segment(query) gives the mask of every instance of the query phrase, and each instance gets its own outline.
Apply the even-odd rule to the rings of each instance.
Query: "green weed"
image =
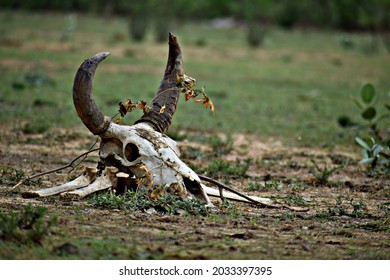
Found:
[[[236,205],[230,201],[229,201],[225,199],[220,207],[220,211],[221,209],[222,213],[226,213],[228,218],[237,220],[238,222],[242,220],[243,216],[243,214],[241,208]]]
[[[182,153],[182,158],[192,160],[199,159],[201,159],[206,156],[204,154],[201,150],[201,149],[194,147],[187,147]]]
[[[361,218],[365,217],[369,215],[365,210],[365,204],[363,200],[356,201],[352,198],[347,198],[348,203],[345,203],[344,197],[340,196],[339,195],[336,199],[336,203],[334,207],[330,207],[329,206],[327,210],[322,210],[316,213],[315,217],[320,218],[324,218],[328,219],[333,217],[346,216],[352,217],[355,218]],[[352,207],[352,212],[351,210]]]
[[[121,195],[117,195],[109,193],[100,193],[93,195],[89,202],[92,206],[104,209],[117,209],[129,211],[144,211],[153,208],[158,212],[170,214],[176,214],[182,211],[188,215],[206,215],[207,210],[203,202],[202,202],[197,199],[187,200],[183,200],[173,195],[165,194],[161,195],[159,199],[153,200],[146,191],[138,191],[136,192],[132,191]]]
[[[3,184],[8,186],[12,186],[14,185],[24,178],[25,174],[25,172],[24,171],[20,169],[16,169],[10,166],[3,166],[1,170],[0,171],[1,176],[0,177],[0,184]]]
[[[211,161],[207,168],[206,168],[202,171],[212,176],[220,177],[227,176],[236,176],[243,177],[247,176],[247,172],[252,162],[252,159],[248,158],[243,160],[237,159],[233,164],[222,159],[216,159]]]
[[[277,180],[272,179],[272,180],[264,182],[264,184],[262,184],[254,182],[249,182],[247,188],[244,190],[249,191],[268,191],[272,189],[277,189],[280,184],[281,183]]]
[[[0,212],[0,240],[7,242],[11,242],[19,244],[41,244],[43,240],[50,232],[50,227],[57,223],[57,217],[55,216],[45,219],[48,209],[44,207],[33,208],[29,203],[18,213],[11,210],[8,213]]]
[[[344,167],[342,166],[337,166],[332,168],[328,168],[327,164],[323,164],[325,165],[322,167],[319,166],[313,158],[311,161],[313,165],[310,169],[309,171],[313,176],[314,174],[316,184],[321,185],[326,185],[328,182],[331,175],[338,170]]]
[[[382,108],[377,105],[378,101],[380,98],[379,93],[375,87],[370,83],[366,83],[360,88],[359,95],[354,100],[360,111],[361,120],[365,123],[361,124],[351,120],[350,116],[343,116],[339,118],[339,124],[345,127],[349,127],[352,126],[365,136],[355,136],[355,141],[361,148],[362,158],[359,163],[362,164],[368,165],[370,170],[375,170],[376,167],[380,165],[385,166],[386,170],[390,168],[390,138],[388,132],[390,127],[388,121],[390,118],[390,103],[383,103],[385,111],[385,113],[381,112]]]
[[[51,127],[52,125],[50,121],[45,118],[38,118],[30,121],[23,126],[21,130],[22,130],[23,133],[30,134],[34,134],[47,132]]]
[[[385,202],[381,204],[378,207],[379,210],[383,211],[383,215],[386,216],[390,216],[390,202]]]
[[[288,203],[286,204],[297,206],[305,206],[309,205],[307,203],[301,196],[297,195],[289,195],[283,199]]]
[[[229,154],[232,151],[233,147],[233,139],[230,133],[226,137],[226,139],[222,139],[220,136],[216,135],[211,136],[207,139],[207,143],[211,146],[212,150],[210,156],[214,156],[217,157],[223,155]]]

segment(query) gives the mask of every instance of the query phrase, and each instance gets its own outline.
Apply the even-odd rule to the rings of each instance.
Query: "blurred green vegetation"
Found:
[[[182,99],[173,120],[173,129],[194,129],[202,131],[246,132],[259,134],[268,137],[280,137],[288,142],[309,145],[336,145],[340,143],[350,143],[355,134],[339,127],[337,119],[341,113],[359,114],[358,109],[351,105],[351,98],[362,83],[367,82],[374,84],[380,96],[378,102],[385,98],[390,88],[390,58],[382,41],[378,39],[372,49],[372,34],[309,29],[302,28],[289,30],[270,25],[260,48],[250,48],[246,42],[247,25],[216,26],[207,21],[172,21],[170,29],[179,39],[183,52],[186,73],[197,79],[199,87],[205,86],[216,107],[215,115],[201,105]],[[44,132],[52,128],[70,127],[81,124],[73,107],[71,94],[74,75],[82,61],[98,52],[109,51],[112,55],[99,65],[94,82],[94,96],[103,113],[112,116],[117,112],[119,102],[130,98],[135,101],[143,99],[150,102],[162,78],[167,58],[167,44],[156,42],[153,29],[146,31],[143,41],[131,40],[128,30],[128,16],[106,18],[93,14],[22,12],[9,11],[0,12],[0,122],[24,133]],[[126,115],[124,122],[131,125],[140,116],[141,111]]]
[[[115,14],[126,15],[135,15],[141,13],[145,21],[150,16],[158,18],[163,14],[165,18],[172,17],[179,19],[208,19],[220,17],[232,17],[240,20],[253,21],[282,26],[288,28],[298,25],[306,25],[322,27],[345,29],[370,29],[374,28],[389,29],[390,23],[389,15],[390,9],[390,0],[304,0],[300,1],[278,0],[233,0],[229,1],[219,0],[200,0],[196,1],[186,0],[73,0],[66,1],[56,0],[31,0],[27,1],[17,0],[12,1],[6,0],[0,0],[0,7],[7,9],[19,9],[35,11],[76,11],[97,13],[111,16]]]

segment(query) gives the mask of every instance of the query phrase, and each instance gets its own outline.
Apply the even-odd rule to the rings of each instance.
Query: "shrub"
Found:
[[[390,138],[388,132],[390,129],[390,125],[383,123],[390,120],[390,103],[385,103],[384,105],[385,113],[380,114],[381,110],[377,103],[379,96],[374,86],[370,83],[366,83],[360,88],[358,98],[353,99],[360,110],[360,114],[363,124],[360,124],[351,120],[350,116],[343,116],[339,118],[339,124],[344,127],[348,127],[352,126],[358,130],[358,134],[355,138],[355,142],[361,147],[362,159],[360,160],[360,164],[369,164],[371,170],[381,165],[388,169],[390,166]]]

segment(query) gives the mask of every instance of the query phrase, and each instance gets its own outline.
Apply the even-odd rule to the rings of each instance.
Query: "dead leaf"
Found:
[[[131,112],[135,107],[135,104],[132,103],[131,99],[127,99],[124,103],[120,102],[119,105],[119,111],[122,117],[124,117],[125,116],[127,112]]]
[[[147,105],[146,101],[142,100],[135,103],[132,103],[131,99],[127,99],[124,103],[120,102],[119,105],[119,112],[123,118],[125,116],[127,112],[130,112],[137,108],[143,110],[144,113],[147,113],[150,109],[151,108]]]
[[[151,172],[146,165],[142,165],[138,168],[143,171],[144,171],[144,176],[141,177],[136,179],[136,184],[139,185],[143,185],[149,187],[149,188],[153,186],[153,177]]]
[[[156,201],[160,200],[161,196],[165,193],[165,190],[164,189],[160,187],[161,188],[157,188],[153,190],[152,190],[149,196],[152,201]]]
[[[187,100],[192,99],[196,97],[194,90],[188,90],[190,91],[186,91],[185,94],[185,101],[189,101]]]
[[[181,76],[177,76],[176,82],[182,87],[182,92],[185,92],[194,89],[196,85],[196,80],[193,78],[185,74]]]
[[[211,107],[210,108],[213,113],[214,113],[215,108],[213,103],[209,97],[208,97],[204,91],[203,87],[201,93],[202,91],[203,97],[201,99],[195,100],[196,103],[200,103],[202,102],[205,108]]]
[[[139,102],[139,108],[143,110],[143,113],[146,113],[150,111],[150,107],[147,105],[146,101],[142,100],[140,101]]]

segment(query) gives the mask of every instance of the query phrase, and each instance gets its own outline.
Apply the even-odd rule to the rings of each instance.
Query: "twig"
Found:
[[[218,186],[220,194],[222,201],[224,198],[222,193],[222,189],[225,189],[244,198],[245,199],[254,204],[263,206],[268,207],[273,207],[273,206],[257,201],[246,195],[241,193],[226,185],[218,181],[206,176],[198,174],[198,177],[202,180],[212,183]]]
[[[13,190],[15,189],[25,182],[35,178],[41,176],[56,172],[70,167],[74,169],[73,165],[77,160],[84,156],[88,155],[88,154],[99,150],[99,148],[95,148],[87,151],[73,159],[72,161],[65,165],[61,167],[57,168],[47,171],[35,174],[27,177],[22,180],[17,184],[14,186],[13,186],[11,190]]]
[[[220,190],[220,196],[221,194],[221,189],[225,189],[240,196],[244,198],[249,202],[259,206],[271,208],[284,208],[292,211],[299,212],[304,212],[308,211],[308,208],[296,207],[289,206],[285,205],[271,205],[257,201],[248,196],[245,195],[231,188],[220,182],[206,176],[198,174],[198,176],[200,179],[214,184],[217,185]],[[220,199],[224,199],[223,195]]]
[[[68,173],[72,172],[75,168],[79,166],[86,158],[88,154],[89,153],[83,153],[85,154],[78,156],[80,157],[84,156],[84,157],[77,165],[73,167],[74,166],[69,166],[72,168]],[[99,149],[100,148],[97,148],[93,150],[93,147],[98,143],[99,139],[98,137],[93,144],[91,146],[88,151],[95,151]],[[71,164],[77,160],[77,158],[73,160]]]

